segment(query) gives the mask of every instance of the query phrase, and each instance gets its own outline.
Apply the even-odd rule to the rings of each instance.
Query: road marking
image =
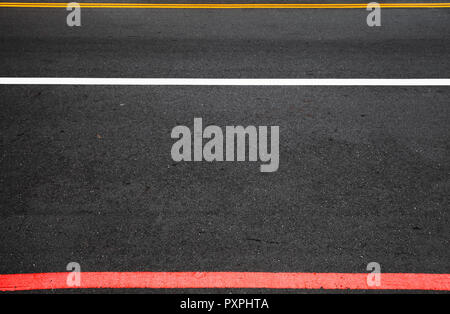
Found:
[[[336,78],[332,79],[324,78],[299,79],[281,78],[250,78],[246,79],[242,78],[141,78],[81,78],[59,77],[0,77],[0,85],[128,85],[132,86],[139,85],[145,85],[150,86],[154,85],[167,86],[173,85],[182,86],[450,86],[450,79],[446,78],[410,79],[390,79]]]
[[[367,8],[367,3],[354,4],[350,3],[322,4],[306,4],[302,3],[290,4],[279,4],[275,3],[269,4],[250,4],[246,3],[238,4],[222,4],[218,3],[214,4],[163,4],[153,3],[149,4],[129,3],[78,3],[80,7],[85,8],[142,8],[165,9],[322,9],[353,8]],[[22,2],[0,2],[0,7],[40,8],[54,8],[67,7],[67,3],[36,2],[32,3]],[[450,3],[380,3],[380,8],[450,8]]]
[[[347,289],[364,290],[368,289],[389,290],[433,290],[450,291],[450,274],[387,273],[381,273],[381,286],[367,286],[367,273],[283,273],[261,272],[81,272],[81,281],[79,287],[68,287],[66,280],[70,272],[60,272],[58,273],[14,274],[0,275],[0,291],[36,290],[78,288],[189,288],[257,288],[280,289]]]

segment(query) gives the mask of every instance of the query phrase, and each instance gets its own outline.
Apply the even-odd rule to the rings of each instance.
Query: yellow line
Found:
[[[155,3],[149,4],[127,3],[79,3],[80,8],[143,8],[166,9],[308,9],[325,8],[329,9],[346,8],[367,8],[367,3],[351,4],[353,3],[323,4],[275,4],[245,4],[247,3],[240,4],[159,4]],[[380,3],[380,8],[450,8],[450,3]],[[67,7],[68,3],[41,3],[37,2],[33,3],[19,2],[0,2],[0,7],[38,8],[56,8]]]

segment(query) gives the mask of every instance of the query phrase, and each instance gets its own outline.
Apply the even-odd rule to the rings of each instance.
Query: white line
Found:
[[[345,79],[327,79],[323,78],[305,79],[282,79],[260,78],[246,79],[240,78],[236,79],[226,78],[74,78],[64,77],[60,78],[40,77],[0,77],[0,85],[158,85],[165,86],[169,85],[188,86],[450,86],[450,79]]]

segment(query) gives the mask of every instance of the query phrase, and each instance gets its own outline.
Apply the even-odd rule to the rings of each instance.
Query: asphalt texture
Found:
[[[80,262],[83,271],[198,271],[365,272],[368,262],[379,262],[384,272],[449,273],[450,212],[450,87],[296,87],[78,86],[0,86],[0,91],[1,150],[0,177],[0,270],[1,274],[64,271],[68,262]],[[82,9],[82,27],[72,29],[65,24],[67,11],[60,9],[0,9],[0,76],[84,77],[339,78],[449,78],[450,68],[450,9],[406,9],[382,10],[382,27],[368,28],[365,10],[200,10]],[[259,162],[174,162],[171,157],[171,129],[179,124],[193,128],[193,117],[202,117],[204,125],[280,125],[280,167],[276,173],[260,173]]]

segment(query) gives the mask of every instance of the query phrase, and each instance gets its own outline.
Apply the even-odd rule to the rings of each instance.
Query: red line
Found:
[[[257,272],[84,272],[80,273],[81,277],[81,283],[79,287],[69,287],[66,282],[69,272],[56,273],[16,274],[0,275],[0,291],[37,290],[79,288],[258,288],[281,289],[368,289],[423,290],[450,290],[450,274],[385,273],[381,273],[381,285],[377,287],[367,286],[367,273],[279,273]]]

